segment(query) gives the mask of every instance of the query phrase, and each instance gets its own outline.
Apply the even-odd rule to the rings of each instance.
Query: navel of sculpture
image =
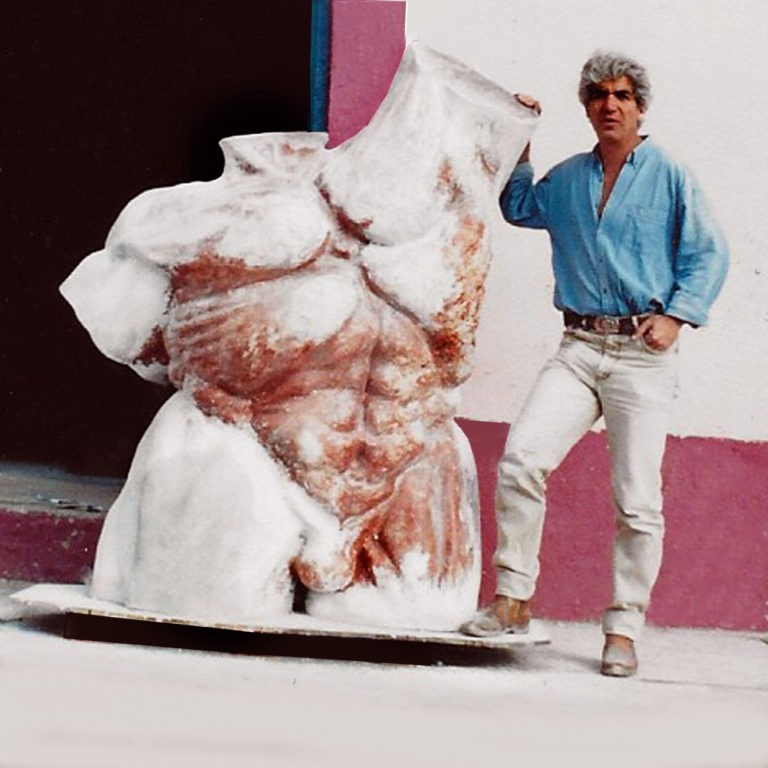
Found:
[[[479,540],[474,462],[463,435],[454,423],[457,387],[467,378],[489,258],[488,226],[501,187],[532,130],[534,118],[505,91],[455,61],[421,46],[409,47],[387,97],[366,130],[333,150],[325,150],[326,134],[265,134],[224,139],[225,169],[220,179],[146,191],[128,204],[109,233],[105,248],[87,257],[60,288],[101,351],[152,381],[169,381],[179,390],[160,410],[139,444],[125,487],[108,514],[100,540],[91,590],[94,596],[134,607],[200,620],[247,623],[291,612],[297,579],[308,589],[306,611],[318,617],[383,626],[452,630],[474,610],[479,584]]]

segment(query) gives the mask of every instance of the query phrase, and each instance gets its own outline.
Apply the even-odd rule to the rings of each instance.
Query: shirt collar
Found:
[[[633,166],[634,166],[641,160],[648,150],[647,148],[650,144],[650,140],[648,135],[640,135],[641,141],[630,153],[624,163]],[[599,152],[599,144],[595,144],[592,151],[594,161],[598,166],[602,167]]]

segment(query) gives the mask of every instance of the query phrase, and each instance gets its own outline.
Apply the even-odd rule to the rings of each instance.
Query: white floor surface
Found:
[[[640,671],[633,679],[609,679],[598,675],[597,662],[602,640],[598,625],[546,623],[552,644],[514,648],[502,662],[473,666],[417,666],[299,658],[244,656],[63,639],[59,621],[39,617],[0,622],[0,768],[147,768],[345,766],[359,768],[429,766],[483,768],[768,768],[768,648],[761,635],[720,631],[648,628],[639,643]]]

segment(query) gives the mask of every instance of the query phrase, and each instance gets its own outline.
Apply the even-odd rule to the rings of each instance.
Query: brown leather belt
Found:
[[[577,329],[604,335],[611,335],[615,334],[632,336],[639,326],[649,315],[631,316],[613,316],[591,315],[582,315],[566,310],[563,314],[564,323],[567,328]]]

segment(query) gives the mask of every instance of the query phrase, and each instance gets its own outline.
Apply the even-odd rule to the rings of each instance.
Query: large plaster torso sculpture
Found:
[[[457,388],[467,377],[490,255],[488,225],[502,187],[536,120],[505,91],[460,64],[424,47],[409,47],[387,97],[366,130],[335,149],[325,150],[326,134],[262,134],[224,139],[225,169],[220,179],[146,191],[127,205],[110,232],[104,249],[87,257],[60,288],[102,352],[152,381],[170,381],[178,390],[160,410],[138,446],[124,489],[109,511],[99,544],[91,589],[93,597],[192,619],[249,623],[291,612],[297,582],[307,587],[306,612],[335,620],[439,630],[454,628],[475,609],[480,577],[479,538],[474,462],[463,435],[453,422]]]

